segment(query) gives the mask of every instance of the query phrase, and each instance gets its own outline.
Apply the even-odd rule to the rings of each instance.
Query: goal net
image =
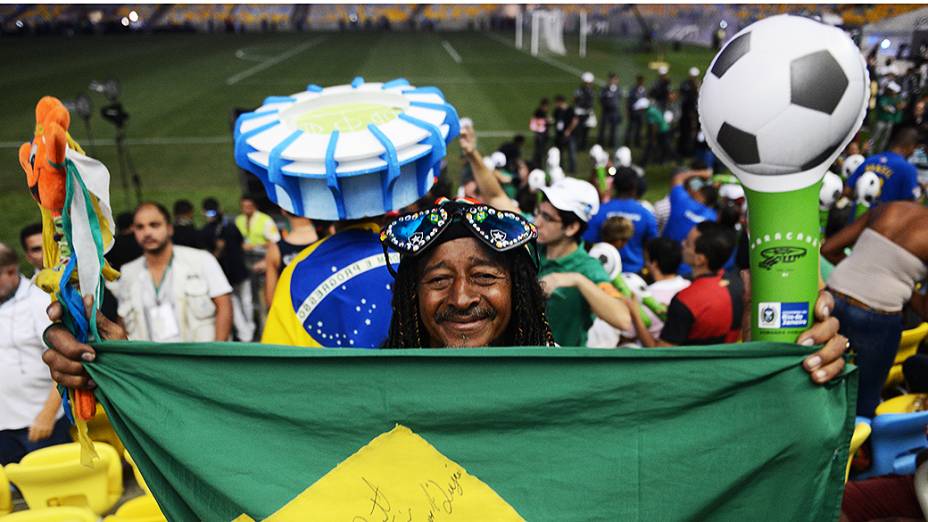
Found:
[[[541,52],[562,55],[566,55],[567,51],[564,42],[564,16],[562,12],[558,10],[536,10],[531,13],[531,55],[537,55]]]

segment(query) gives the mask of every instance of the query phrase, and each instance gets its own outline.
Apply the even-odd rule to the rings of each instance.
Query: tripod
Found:
[[[100,109],[102,116],[116,126],[116,132],[115,141],[120,171],[121,183],[127,208],[133,208],[129,194],[129,183],[130,175],[136,198],[136,205],[142,201],[142,194],[140,178],[131,159],[126,141],[125,123],[129,116],[124,110],[120,102],[116,101]]]

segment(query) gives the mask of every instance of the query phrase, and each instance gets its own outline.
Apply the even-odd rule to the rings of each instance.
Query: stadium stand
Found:
[[[201,31],[262,31],[415,28],[458,30],[486,27],[491,19],[503,16],[505,6],[490,4],[375,4],[337,4],[289,5],[267,4],[129,4],[97,5],[37,4],[5,4],[0,7],[0,28],[4,32],[50,32],[61,28],[99,30],[122,30]],[[705,44],[712,40],[712,34],[723,20],[727,22],[727,36],[763,17],[787,13],[818,17],[828,13],[841,18],[845,27],[858,27],[920,8],[914,4],[840,4],[685,4],[595,5],[561,4],[556,7],[565,14],[565,26],[568,31],[577,31],[580,13],[586,11],[589,20],[596,20],[597,32],[639,37],[647,29],[655,39],[670,41],[683,40]],[[127,25],[122,21],[134,10],[139,20]]]

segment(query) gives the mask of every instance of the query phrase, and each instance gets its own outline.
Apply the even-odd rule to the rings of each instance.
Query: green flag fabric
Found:
[[[768,343],[644,350],[594,350],[582,348],[516,348],[393,350],[317,349],[232,343],[170,344],[113,342],[97,344],[97,361],[84,365],[98,386],[96,394],[168,519],[174,521],[226,521],[235,519],[384,521],[525,519],[530,521],[837,520],[856,400],[856,371],[851,367],[826,386],[813,385],[800,363],[810,348]],[[358,515],[341,519],[346,502]],[[419,497],[424,508],[399,499]]]

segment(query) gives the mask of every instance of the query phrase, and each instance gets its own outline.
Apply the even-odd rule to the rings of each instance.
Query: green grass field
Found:
[[[529,136],[528,120],[540,97],[573,93],[582,70],[590,70],[602,79],[610,69],[619,72],[624,89],[638,72],[646,75],[649,85],[655,75],[647,63],[661,57],[670,63],[675,86],[692,64],[704,71],[712,56],[709,50],[690,48],[647,55],[633,52],[630,43],[601,39],[591,40],[586,58],[578,57],[575,37],[568,39],[569,56],[536,58],[511,46],[512,36],[481,33],[337,33],[220,35],[217,34],[87,36],[72,38],[7,39],[0,41],[0,63],[7,64],[0,80],[3,102],[0,109],[0,207],[5,218],[0,225],[0,241],[17,244],[19,227],[38,219],[38,211],[29,196],[17,157],[18,144],[31,138],[35,102],[46,93],[67,100],[86,90],[91,80],[118,79],[121,84],[121,100],[130,116],[127,126],[131,156],[142,180],[144,198],[170,204],[183,197],[197,205],[204,196],[216,196],[227,209],[236,210],[240,188],[231,139],[231,111],[236,107],[253,108],[269,95],[290,95],[313,83],[325,86],[350,82],[355,75],[374,82],[404,77],[414,84],[439,86],[461,115],[475,120],[482,151],[487,154],[517,131]],[[72,116],[72,134],[90,154],[106,163],[112,175],[112,200],[116,212],[130,209],[134,201],[123,192],[113,137],[116,129],[98,115],[105,102],[101,95],[93,94],[92,143],[82,120]],[[665,192],[669,166],[648,171],[650,199],[660,198]],[[455,144],[449,150],[449,175],[455,180],[460,167],[458,150]],[[586,153],[580,155],[578,173],[590,168]],[[457,64],[448,46],[460,57]]]

